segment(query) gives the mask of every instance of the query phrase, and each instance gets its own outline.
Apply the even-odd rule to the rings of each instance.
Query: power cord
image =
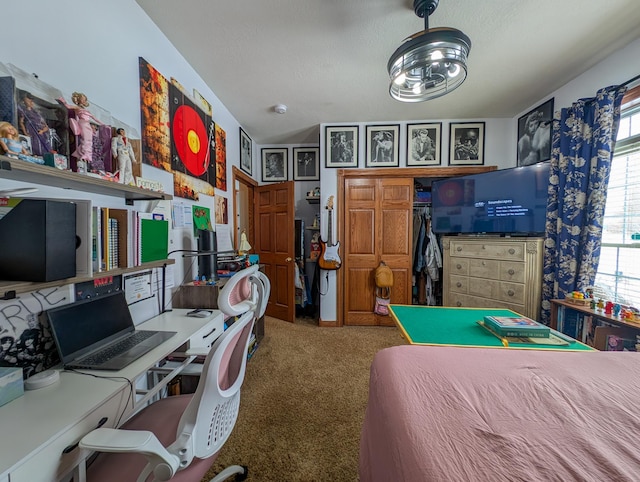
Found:
[[[70,368],[64,368],[63,372],[64,371],[92,377],[102,379],[118,381],[126,381],[129,385],[129,394],[124,408],[120,414],[114,426],[117,427],[119,426],[121,421],[124,414],[127,410],[127,407],[130,402],[133,404],[134,388],[133,381],[125,377],[99,375],[91,373],[80,371],[76,369]]]

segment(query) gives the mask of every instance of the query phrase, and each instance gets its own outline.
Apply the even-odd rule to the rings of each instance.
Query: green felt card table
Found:
[[[583,351],[594,351],[592,347],[552,330],[553,333],[570,342],[566,345],[549,345],[541,343],[520,343],[510,342],[506,347],[501,339],[489,332],[478,323],[486,316],[523,316],[515,312],[505,309],[435,307],[429,306],[407,305],[390,305],[390,314],[406,339],[410,344],[423,345],[441,345],[470,347],[528,349]]]

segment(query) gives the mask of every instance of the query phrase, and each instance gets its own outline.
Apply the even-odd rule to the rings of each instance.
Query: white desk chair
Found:
[[[101,452],[96,459],[87,469],[87,481],[92,482],[119,482],[152,480],[167,481],[200,482],[210,467],[232,431],[238,415],[241,385],[245,374],[248,344],[255,319],[254,311],[247,311],[218,338],[206,358],[196,392],[192,395],[175,396],[164,398],[146,407],[123,425],[121,429],[96,429],[85,436],[80,443],[80,448]],[[246,479],[247,468],[235,465],[226,468],[211,481],[221,481],[235,474],[241,474]]]
[[[239,316],[246,312],[252,310],[256,315],[256,319],[264,315],[270,294],[270,281],[264,273],[260,272],[258,265],[253,265],[238,272],[228,279],[218,294],[218,307],[225,315],[227,319],[233,317]]]

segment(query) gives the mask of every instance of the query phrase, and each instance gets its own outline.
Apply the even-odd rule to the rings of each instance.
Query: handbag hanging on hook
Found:
[[[376,296],[374,311],[375,314],[384,316],[388,316],[389,312],[390,296],[391,288],[393,285],[393,271],[382,261],[381,261],[375,272]]]

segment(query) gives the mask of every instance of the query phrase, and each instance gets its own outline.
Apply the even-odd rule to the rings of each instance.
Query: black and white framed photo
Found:
[[[407,124],[407,166],[429,166],[441,164],[441,141],[442,133],[441,131],[442,123],[429,123],[427,124]]]
[[[31,137],[27,135],[19,134],[19,140],[28,155],[32,155],[32,144]]]
[[[294,163],[293,167],[294,171],[293,176],[293,180],[306,181],[315,181],[320,179],[319,172],[319,148],[293,148],[293,153]]]
[[[263,148],[261,152],[262,154],[262,181],[267,182],[288,181],[288,160],[287,158],[288,148]]]
[[[549,160],[551,156],[552,126],[554,103],[554,98],[552,98],[535,108],[518,119],[517,166],[526,166]]]
[[[325,162],[325,167],[341,168],[358,167],[358,125],[354,126],[325,126],[325,153],[326,157]]]
[[[485,122],[475,122],[473,123],[454,123],[450,124],[450,144],[449,165],[484,165],[484,152]]]
[[[399,135],[400,129],[399,125],[368,125],[366,128],[366,167],[395,167],[399,166]]]
[[[249,175],[252,176],[252,140],[244,130],[240,126],[240,168]]]

